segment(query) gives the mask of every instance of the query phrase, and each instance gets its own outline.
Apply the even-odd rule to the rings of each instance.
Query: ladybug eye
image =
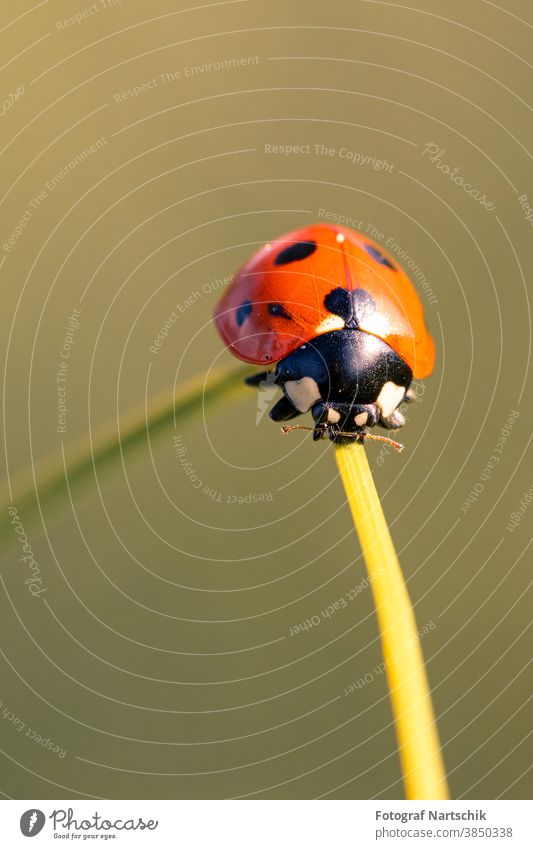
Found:
[[[236,320],[239,327],[242,326],[246,319],[248,318],[252,311],[252,305],[250,301],[246,300],[237,308],[236,313]]]
[[[385,266],[394,271],[398,271],[392,263],[383,253],[372,246],[368,244],[365,244],[365,249],[370,256],[380,264]]]
[[[270,315],[280,317],[291,320],[292,316],[290,315],[282,304],[278,303],[270,303],[268,306],[268,311]]]
[[[274,262],[275,265],[283,265],[305,259],[316,251],[318,245],[313,241],[303,241],[301,242],[296,242],[281,251],[277,256]]]

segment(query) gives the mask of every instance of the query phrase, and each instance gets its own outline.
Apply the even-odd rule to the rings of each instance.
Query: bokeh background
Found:
[[[2,794],[14,798],[396,798],[402,787],[371,594],[329,444],[314,444],[304,431],[284,438],[265,413],[270,398],[248,390],[124,454],[108,471],[100,467],[69,493],[68,467],[106,431],[124,432],[133,411],[206,370],[238,366],[218,339],[210,316],[234,269],[265,241],[325,216],[349,219],[413,272],[439,352],[434,376],[416,385],[419,401],[409,409],[402,456],[370,443],[368,452],[415,606],[453,795],[457,798],[523,798],[530,795],[528,597],[533,484],[527,450],[531,436],[529,279],[532,260],[531,113],[531,7],[527,1],[345,0],[333,4],[304,0],[234,0],[210,3],[126,0],[25,0],[2,6],[1,235],[4,499],[0,598]],[[28,481],[36,494],[17,515],[33,554],[34,585],[8,509],[23,500]],[[45,469],[55,466],[66,476],[54,503],[37,500]]]

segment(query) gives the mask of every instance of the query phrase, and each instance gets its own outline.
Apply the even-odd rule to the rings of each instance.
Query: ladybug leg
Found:
[[[388,429],[397,429],[404,426],[406,424],[406,420],[401,408],[404,403],[411,403],[416,401],[417,395],[413,388],[406,388],[404,395],[403,400],[393,412],[387,416],[380,416],[379,421],[380,425]]]
[[[338,443],[345,443],[347,444],[354,441],[362,441],[361,436],[365,429],[359,429],[348,435],[344,431],[343,432],[338,424],[330,424],[326,423],[322,424],[316,423],[313,432],[313,441],[328,438],[332,441]]]
[[[290,420],[300,414],[300,413],[294,406],[290,400],[284,395],[283,395],[269,412],[269,415],[271,419],[277,422]]]
[[[338,425],[329,425],[325,428],[315,429],[312,439],[318,439],[322,437],[327,437],[333,442],[337,444],[342,444],[346,445],[355,442],[364,443],[365,437],[368,430],[364,427],[358,428],[344,432]]]
[[[327,438],[330,432],[330,428],[328,424],[330,421],[330,412],[331,407],[325,402],[321,401],[312,408],[312,414],[315,424],[313,432],[313,441],[317,441],[323,438]]]
[[[380,420],[380,412],[379,407],[375,404],[364,404],[360,405],[354,405],[351,412],[351,419],[357,427],[364,427],[366,428],[375,426]]]
[[[337,443],[363,442],[367,428],[372,427],[379,422],[380,416],[379,408],[374,404],[368,404],[350,405],[345,403],[339,404],[327,402],[321,402],[312,407],[312,414],[315,421],[315,428],[312,439],[328,438]]]
[[[380,418],[379,424],[384,427],[388,429],[396,429],[402,427],[406,424],[406,420],[404,416],[400,411],[398,407],[388,416]]]

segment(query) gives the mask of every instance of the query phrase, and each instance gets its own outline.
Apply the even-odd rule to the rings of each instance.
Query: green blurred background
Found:
[[[87,451],[103,426],[122,430],[132,409],[211,367],[237,367],[215,332],[211,311],[229,277],[254,249],[283,232],[330,215],[350,218],[405,265],[411,257],[435,294],[431,300],[418,285],[439,352],[435,374],[416,386],[421,402],[411,406],[401,456],[370,443],[368,452],[416,609],[453,796],[468,798],[522,798],[530,795],[528,585],[531,467],[526,458],[530,437],[528,272],[532,261],[530,135],[531,4],[416,0],[411,5],[363,0],[327,3],[244,0],[207,4],[130,0],[50,0],[33,5],[25,0],[1,11],[2,83],[1,322],[5,388],[5,505],[23,497],[18,475],[47,458],[68,469],[78,441]],[[15,532],[10,527],[1,565],[1,793],[13,798],[315,798],[398,798],[402,788],[371,595],[329,444],[314,444],[305,433],[283,437],[264,412],[269,398],[245,389],[238,398],[201,413],[68,494],[67,482],[55,507],[43,505],[37,522],[20,513],[46,591],[32,597]],[[69,353],[65,382],[56,383],[72,310],[81,310]],[[58,385],[66,392],[65,432],[58,432]],[[150,350],[172,312],[178,315],[156,353]],[[305,153],[270,153],[268,145],[305,145]],[[468,194],[441,169],[446,165],[479,193]],[[291,636],[291,628],[308,619],[316,624]]]

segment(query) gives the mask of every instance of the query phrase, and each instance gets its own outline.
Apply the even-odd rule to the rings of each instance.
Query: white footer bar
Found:
[[[419,802],[342,800],[314,801],[267,800],[231,801],[177,801],[173,800],[63,801],[0,801],[0,830],[2,847],[35,846],[87,845],[127,847],[181,847],[187,849],[243,849],[358,849],[400,847],[423,849],[493,847],[528,849],[533,846],[533,830],[528,812],[532,806],[526,801]],[[28,839],[34,837],[36,844],[29,844]]]

